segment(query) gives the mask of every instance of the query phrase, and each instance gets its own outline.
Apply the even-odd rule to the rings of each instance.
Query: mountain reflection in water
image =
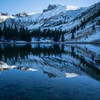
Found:
[[[100,98],[100,48],[99,46],[91,45],[64,45],[58,44],[60,45],[54,44],[33,44],[31,45],[0,45],[0,100],[79,100],[99,100]]]
[[[1,46],[0,51],[0,61],[2,61],[8,64],[8,68],[3,68],[5,65],[5,63],[3,67],[0,67],[0,71],[8,70],[12,69],[11,66],[13,65],[17,67],[13,68],[17,70],[30,71],[37,71],[39,70],[46,74],[51,78],[64,77],[68,78],[75,77],[82,75],[87,75],[97,80],[100,80],[100,55],[99,51],[100,51],[99,47],[91,45],[66,45],[48,44],[49,45],[43,44],[34,44],[32,45],[23,45],[19,46],[13,45],[14,46],[9,45]]]

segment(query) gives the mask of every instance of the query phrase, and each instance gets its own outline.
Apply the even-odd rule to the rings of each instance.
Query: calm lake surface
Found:
[[[64,45],[44,44],[34,44],[30,45],[0,45],[0,100],[100,100],[100,46],[94,45]]]

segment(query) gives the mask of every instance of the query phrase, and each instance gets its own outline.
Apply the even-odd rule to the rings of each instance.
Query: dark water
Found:
[[[63,45],[43,44],[35,44],[31,45],[0,45],[0,96],[0,100],[100,100],[100,48],[99,46],[91,45]]]

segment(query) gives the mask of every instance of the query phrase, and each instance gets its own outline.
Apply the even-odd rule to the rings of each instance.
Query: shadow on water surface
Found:
[[[52,84],[48,82],[52,79],[54,82],[54,84],[52,83],[53,86],[57,81],[58,80],[62,80],[63,84],[67,83],[65,79],[72,79],[76,82],[78,78],[79,84],[86,76],[87,80],[86,82],[91,82],[87,79],[90,78],[93,83],[97,80],[98,83],[100,80],[100,48],[99,46],[91,45],[64,45],[44,44],[35,44],[31,45],[12,45],[14,46],[8,45],[1,45],[0,48],[0,71],[2,72],[0,76],[0,78],[5,77],[2,75],[8,75],[8,82],[13,80],[9,79],[10,75],[13,74],[13,77],[19,81],[22,81],[20,80],[22,77],[26,87],[26,83],[29,85],[26,81],[26,79],[31,80],[28,82],[35,80],[38,82],[45,84],[45,85],[50,84]],[[31,86],[30,84],[31,92],[30,90],[32,98],[33,97],[32,94],[37,97],[37,92],[39,96],[39,92],[40,93],[40,98],[42,94],[40,87],[38,92],[36,86],[33,87],[36,88],[36,91],[34,91]],[[25,95],[22,99],[23,100],[32,100],[28,98],[27,97],[28,93],[25,98]],[[62,100],[67,100],[65,99],[69,95],[65,95],[65,98],[64,98],[64,94],[62,94]],[[61,100],[59,96],[54,95],[56,100]],[[63,88],[65,87],[69,89],[68,86],[64,85],[60,86]],[[44,86],[42,90],[45,91],[45,87],[47,88],[49,87]],[[44,97],[44,100],[48,99],[48,94],[46,94],[47,96],[47,98]],[[75,98],[71,97],[72,99],[70,100],[75,100]],[[92,100],[86,96],[86,100],[87,98],[90,100]],[[49,88],[48,91],[46,93],[51,91]],[[53,87],[60,89],[59,88],[56,86]],[[31,77],[34,79],[33,80],[29,78]],[[83,89],[81,86],[80,91]],[[34,83],[35,86],[38,83]],[[57,91],[53,89],[53,92]],[[43,82],[45,79],[46,83]],[[2,80],[0,83],[2,85]],[[16,95],[16,93],[14,94],[13,92],[13,95]],[[80,100],[85,100],[81,98]],[[30,77],[26,76],[29,75],[30,75]],[[13,88],[13,84],[11,87]],[[43,96],[45,93],[43,92]],[[97,98],[99,95],[96,96],[96,97]],[[42,100],[40,99],[38,98],[38,100]],[[20,92],[23,93],[24,95],[24,92]],[[73,83],[74,82],[70,83],[73,84]],[[22,82],[21,85],[23,85]],[[0,88],[2,88],[2,86],[1,86]],[[87,90],[86,94],[88,92]],[[78,94],[81,95],[81,94],[82,93]],[[71,93],[70,96],[72,96]],[[20,100],[22,100],[21,99],[17,99]],[[80,78],[83,77],[82,79]],[[79,86],[81,85],[80,83]],[[37,77],[37,81],[36,79]]]

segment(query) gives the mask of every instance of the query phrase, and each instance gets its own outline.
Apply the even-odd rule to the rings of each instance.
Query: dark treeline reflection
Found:
[[[61,45],[53,44],[49,46],[45,46],[45,43],[44,45],[38,44],[34,44],[33,46],[31,45],[12,45],[14,46],[8,45],[4,45],[0,46],[0,60],[15,58],[16,60],[19,56],[22,60],[23,59],[29,55],[33,55],[41,57],[42,56],[61,56],[62,53],[65,53],[64,49],[64,45]]]
[[[91,47],[94,48],[93,46],[88,47],[90,46],[85,47],[81,45],[79,46],[72,45],[50,44],[34,44],[30,45],[1,45],[0,48],[0,61],[6,62],[9,65],[17,65],[18,68],[21,68],[22,66],[22,70],[24,68],[26,70],[25,68],[28,67],[34,66],[36,63],[38,67],[40,65],[43,67],[41,68],[45,68],[44,66],[51,68],[57,69],[61,72],[65,71],[68,72],[75,73],[80,74],[78,75],[84,74],[88,75],[95,79],[100,81],[100,55],[99,51],[100,51],[99,47],[95,47],[95,51],[94,49],[91,49]],[[47,72],[48,71],[44,69],[43,72],[47,74],[48,73],[48,77],[50,75],[55,76],[55,74],[51,72]],[[21,65],[21,67],[19,66]]]

